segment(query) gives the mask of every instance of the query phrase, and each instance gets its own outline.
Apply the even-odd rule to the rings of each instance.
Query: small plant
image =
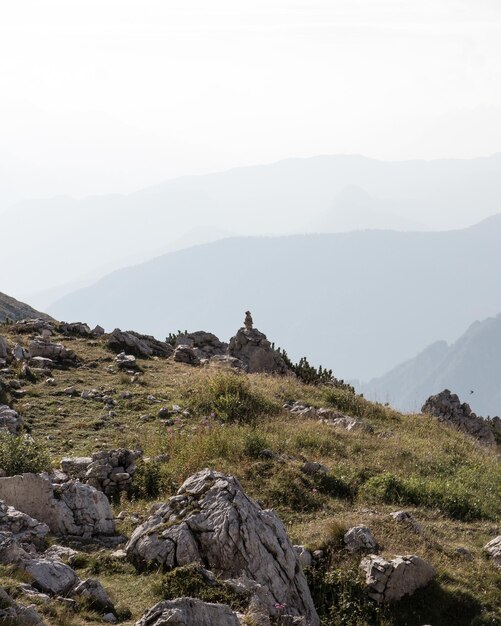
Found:
[[[11,476],[26,473],[37,473],[50,470],[51,466],[51,459],[47,449],[44,444],[25,434],[17,436],[5,432],[0,434],[0,466],[7,476]]]
[[[188,331],[186,330],[183,332],[179,330],[178,329],[177,333],[169,333],[169,334],[166,338],[166,342],[172,346],[173,347],[175,347],[179,336],[187,335]]]

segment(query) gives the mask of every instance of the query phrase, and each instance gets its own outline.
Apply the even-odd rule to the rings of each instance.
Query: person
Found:
[[[252,330],[253,326],[253,320],[250,311],[246,311],[245,314],[245,316],[244,325],[247,330]]]

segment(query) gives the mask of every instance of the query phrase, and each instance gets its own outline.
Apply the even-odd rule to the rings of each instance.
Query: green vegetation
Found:
[[[7,476],[11,476],[28,472],[39,472],[51,470],[51,458],[45,445],[27,435],[23,435],[16,437],[4,432],[0,432],[0,466]]]

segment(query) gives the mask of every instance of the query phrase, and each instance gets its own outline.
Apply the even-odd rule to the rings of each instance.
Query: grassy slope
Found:
[[[66,372],[54,370],[55,386],[47,386],[43,381],[25,386],[26,395],[15,405],[35,438],[45,440],[56,465],[62,456],[88,454],[103,447],[139,445],[148,457],[167,452],[171,460],[137,476],[138,492],[134,501],[122,500],[115,508],[146,517],[152,500],[166,499],[192,473],[207,466],[237,475],[249,493],[265,506],[274,508],[287,526],[292,541],[327,550],[332,586],[317,581],[314,592],[326,611],[332,587],[336,589],[336,616],[325,617],[325,624],[471,624],[501,624],[501,582],[499,572],[483,557],[481,547],[499,532],[501,470],[495,452],[480,449],[473,441],[425,416],[402,415],[342,391],[306,386],[295,380],[258,375],[245,376],[249,401],[260,400],[251,410],[262,413],[253,424],[223,423],[217,419],[204,419],[205,410],[217,397],[217,407],[232,411],[232,393],[222,396],[219,388],[229,380],[206,371],[158,359],[140,361],[145,374],[135,383],[112,367],[114,358],[103,342],[63,338],[65,345],[74,349],[84,366]],[[395,608],[377,615],[371,603],[359,598],[355,559],[348,558],[339,547],[339,537],[345,528],[362,523],[370,526],[385,555],[415,553],[431,561],[437,570],[436,582]],[[110,590],[118,605],[132,614],[124,623],[131,624],[150,606],[160,599],[157,574],[138,576],[129,565],[107,564],[104,551],[81,560],[80,576],[99,572],[100,581]],[[316,406],[334,406],[348,414],[364,417],[374,428],[374,433],[347,432],[285,412],[280,408],[285,400],[300,400]],[[102,403],[61,394],[70,384],[78,390],[113,389],[117,405],[111,418]],[[423,529],[419,535],[396,524],[387,514],[403,506],[414,514]],[[190,418],[179,418],[169,427],[155,417],[160,407],[174,404],[191,408]],[[298,470],[303,460],[320,461],[332,470],[326,480],[307,478]],[[60,613],[48,619],[51,624],[77,623],[97,624],[100,620],[92,613],[70,618]],[[11,342],[27,343],[27,336],[14,336],[15,327],[1,326],[0,333]],[[262,460],[256,453],[266,447],[283,456],[281,461]],[[454,552],[459,545],[472,551],[473,561],[465,561]],[[126,535],[133,529],[132,522],[125,520],[118,529]],[[4,569],[0,582],[13,579]],[[149,413],[154,419],[145,422],[138,418]],[[121,399],[124,392],[133,394],[129,399]],[[147,399],[151,394],[161,403]]]

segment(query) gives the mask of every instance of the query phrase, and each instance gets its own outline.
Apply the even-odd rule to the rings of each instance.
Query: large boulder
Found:
[[[237,616],[227,605],[207,603],[197,599],[191,598],[178,598],[174,600],[160,602],[147,611],[140,620],[136,622],[135,626],[240,626],[241,623]]]
[[[221,342],[217,336],[209,332],[203,331],[197,331],[191,333],[181,334],[176,337],[176,347],[182,345],[186,345],[192,348],[199,359],[209,359],[217,355],[225,355],[229,344]]]
[[[109,501],[105,495],[91,486],[83,484],[78,481],[71,480],[59,485],[52,485],[47,475],[26,473],[22,475],[0,478],[0,498],[8,504],[38,520],[47,524],[53,533],[59,535],[72,535],[86,537],[101,535],[111,535],[115,531],[113,516]]]
[[[389,561],[379,556],[371,555],[362,560],[360,566],[366,575],[366,589],[369,596],[378,602],[396,602],[406,595],[410,595],[418,589],[427,585],[434,578],[435,570],[432,565],[415,555],[403,556],[396,556],[393,560]]]
[[[421,409],[422,413],[426,413],[435,416],[442,422],[454,427],[463,432],[474,437],[483,445],[496,445],[496,439],[492,428],[489,422],[478,416],[473,412],[467,403],[461,403],[457,395],[452,393],[447,389],[437,394],[429,397]]]
[[[501,568],[501,535],[499,535],[484,546],[484,550],[490,559],[491,558],[494,564],[497,568]]]
[[[14,434],[18,434],[21,429],[23,424],[23,420],[21,416],[14,410],[9,407],[10,406],[0,404],[0,429],[6,429],[9,433]]]
[[[236,358],[243,362],[247,367],[249,373],[260,372],[285,374],[288,370],[287,365],[278,351],[274,350],[271,344],[267,339],[265,334],[254,328],[249,328],[243,327],[238,330],[236,335],[230,339],[228,350],[228,355]]]
[[[31,580],[31,584],[37,589],[43,592],[55,595],[59,595],[67,593],[77,583],[78,578],[73,569],[59,560],[53,560],[41,557],[37,557],[22,562],[21,567],[29,576]]]
[[[133,331],[122,331],[117,328],[108,336],[108,347],[117,353],[122,352],[144,358],[148,358],[152,356],[156,356],[166,358],[170,356],[173,352],[173,348],[169,343],[160,341],[156,339],[152,336],[139,334]]]
[[[258,504],[247,496],[236,478],[206,469],[187,479],[174,497],[159,507],[148,520],[135,530],[126,546],[128,557],[138,565],[162,566],[166,569],[197,562],[229,579],[244,576],[265,588],[269,593],[269,600],[264,608],[272,615],[277,613],[277,605],[286,605],[290,615],[304,617],[311,626],[317,626],[319,622],[298,557],[288,538],[283,525],[274,512],[261,509]]]
[[[28,606],[24,606],[17,603],[9,596],[3,587],[0,586],[0,624],[14,624],[17,626],[44,626],[44,622],[33,605]]]

